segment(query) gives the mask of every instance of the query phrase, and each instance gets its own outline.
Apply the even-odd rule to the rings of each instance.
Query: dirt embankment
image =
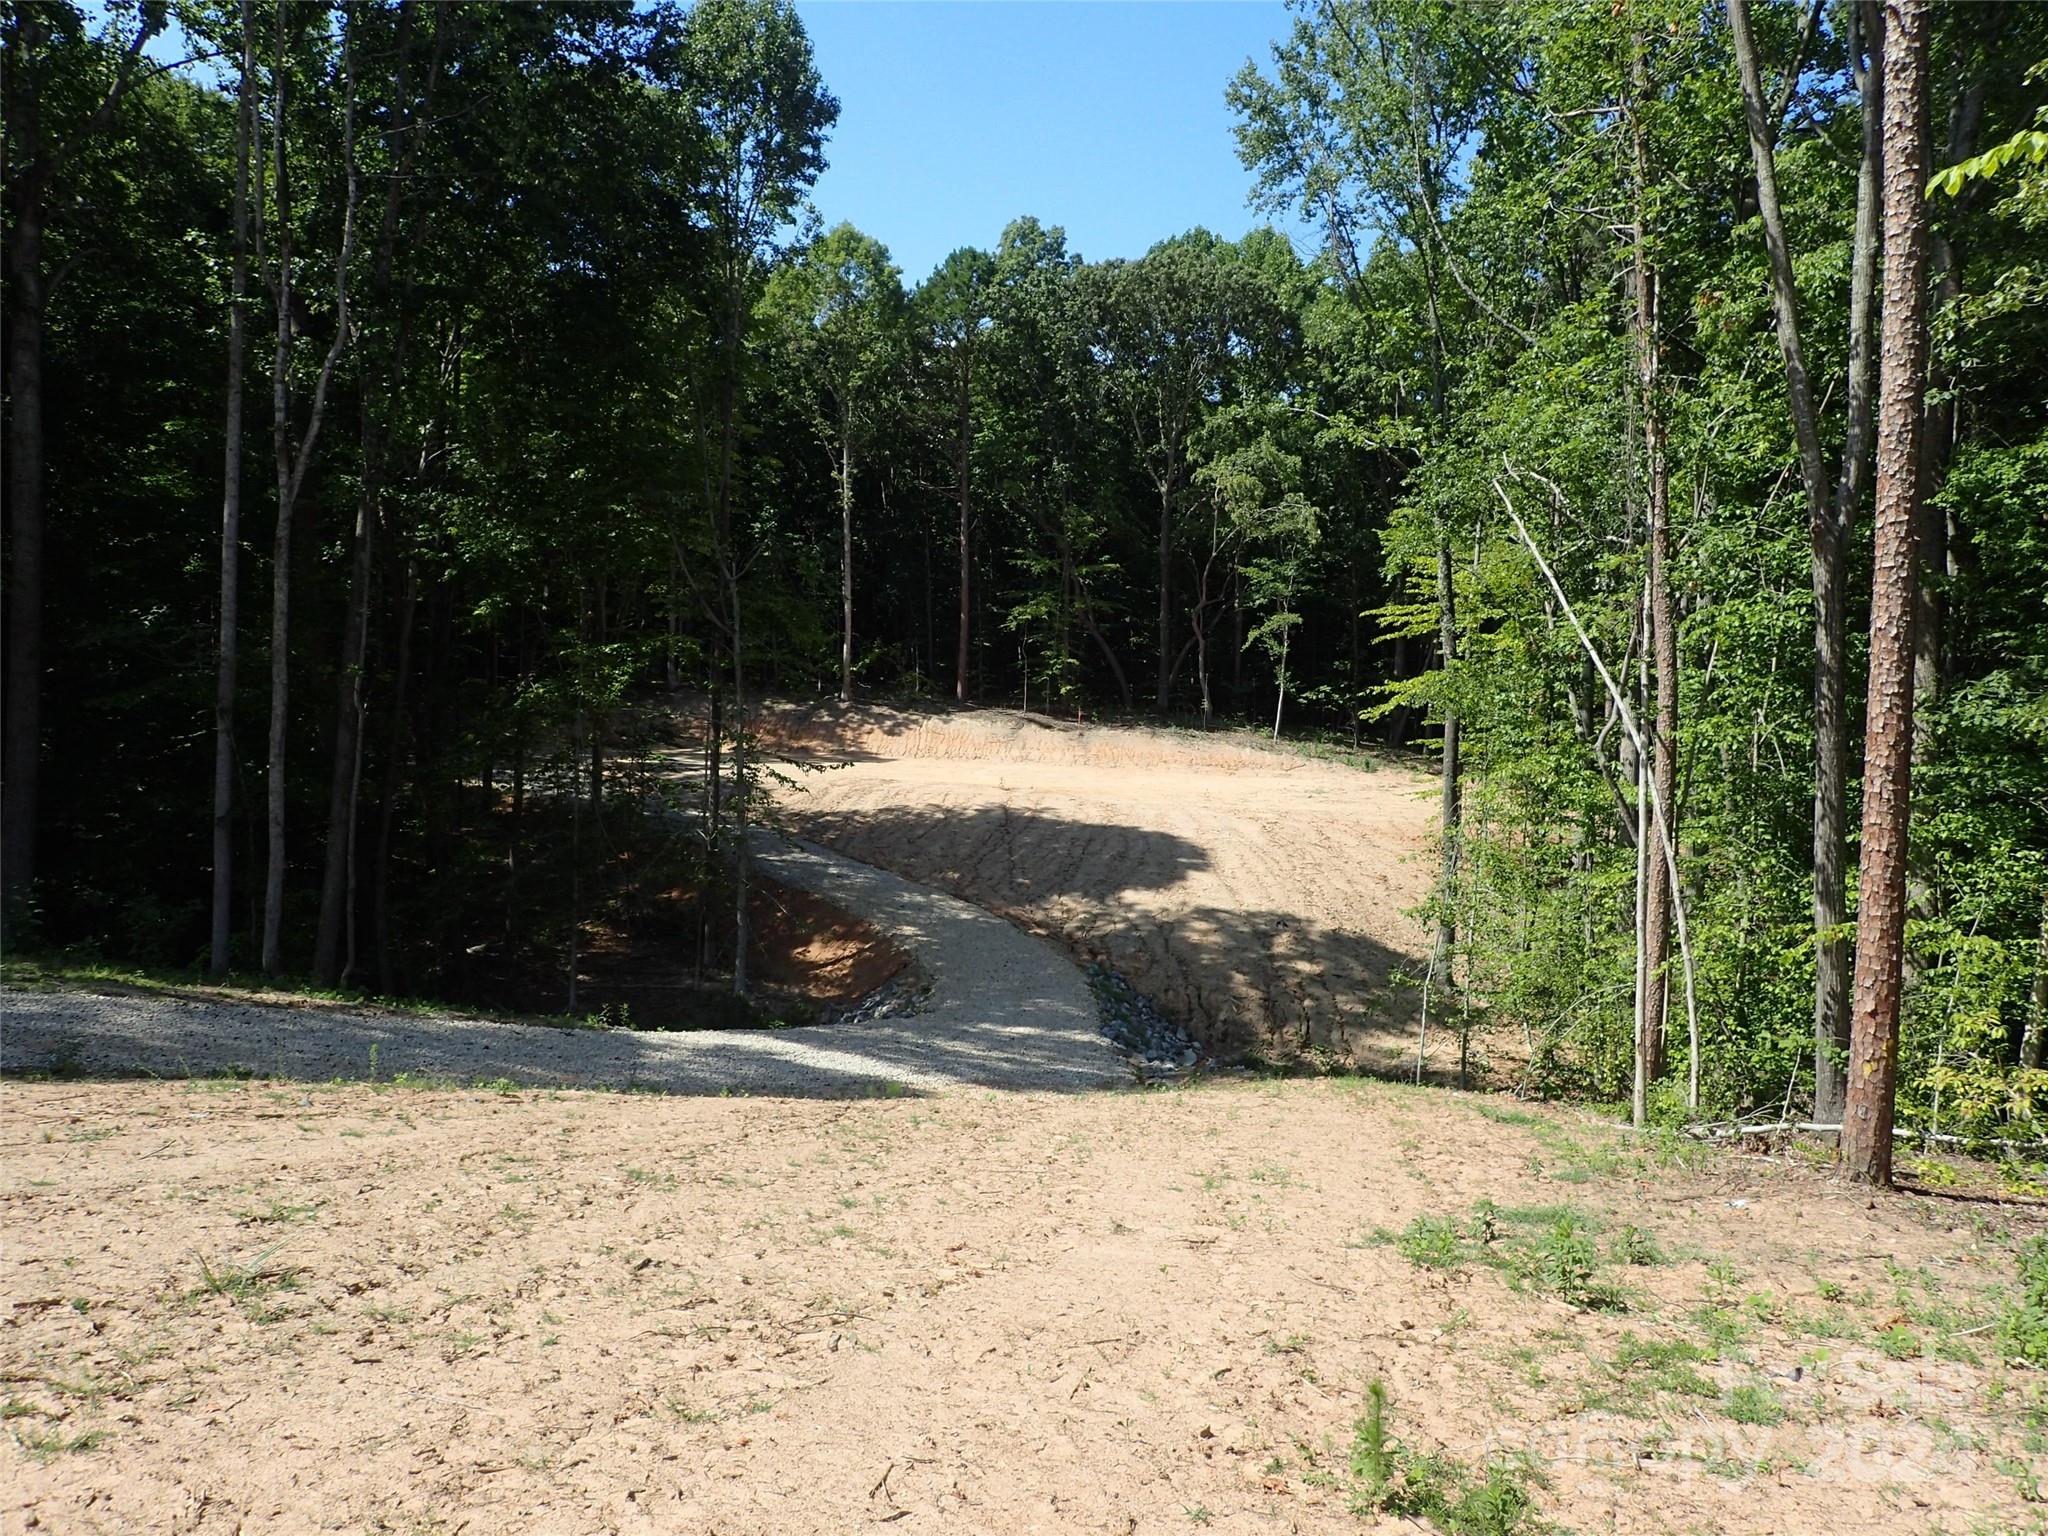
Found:
[[[924,714],[864,706],[772,709],[762,724],[772,746],[821,771],[805,773],[783,804],[800,830],[857,858],[943,888],[1063,942],[1079,958],[1109,963],[1217,1050],[1327,1048],[1384,1068],[1411,1058],[1417,980],[1426,964],[1426,936],[1408,912],[1427,896],[1432,781],[1404,766],[1363,770],[1266,751],[1232,739],[1138,728],[1082,726],[995,710]]]

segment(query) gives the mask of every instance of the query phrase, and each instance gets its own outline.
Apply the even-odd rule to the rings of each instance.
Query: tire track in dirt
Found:
[[[1428,893],[1433,780],[1406,768],[1358,769],[1254,748],[1228,738],[1135,728],[1085,727],[993,710],[924,715],[862,706],[771,710],[763,732],[779,751],[835,769],[808,775],[783,806],[803,833],[864,861],[939,887],[1064,943],[1078,958],[1109,963],[1216,1050],[1330,1049],[1383,1068],[1411,1058],[1416,999],[1410,984],[1426,962],[1426,935],[1409,913]]]

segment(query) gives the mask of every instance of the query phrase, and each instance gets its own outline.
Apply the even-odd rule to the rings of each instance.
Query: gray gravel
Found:
[[[404,1072],[544,1086],[638,1088],[671,1092],[837,1097],[969,1087],[1076,1090],[1128,1082],[1129,1070],[1098,1034],[1099,1011],[1082,973],[1050,945],[963,901],[819,847],[761,836],[755,845],[759,866],[779,882],[807,889],[880,927],[912,953],[931,985],[918,1011],[840,1024],[772,1030],[649,1032],[568,1030],[449,1016],[427,1017],[334,1008],[264,1006],[169,994],[0,993],[0,1073],[25,1075],[63,1065],[94,1073],[188,1076],[234,1070],[298,1080],[360,1079],[370,1075],[373,1049],[380,1078]]]

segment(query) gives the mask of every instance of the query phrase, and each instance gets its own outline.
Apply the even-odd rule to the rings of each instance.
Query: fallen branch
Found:
[[[1669,883],[1681,954],[1688,1028],[1689,1059],[1687,1105],[1690,1110],[1698,1107],[1700,1048],[1694,967],[1685,905],[1667,813],[1656,788],[1654,775],[1644,777]],[[1522,540],[1557,599],[1603,683],[1624,730],[1642,758],[1649,752],[1633,713],[1552,570],[1524,524],[1498,477],[1491,482]],[[1503,462],[1510,475],[1521,475],[1504,456]],[[1553,495],[1563,499],[1552,484]]]

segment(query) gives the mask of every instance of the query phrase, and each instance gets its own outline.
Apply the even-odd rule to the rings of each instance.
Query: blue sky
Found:
[[[1231,238],[1271,221],[1307,248],[1311,235],[1293,221],[1256,214],[1245,203],[1252,179],[1237,160],[1223,88],[1247,57],[1267,63],[1270,43],[1287,31],[1289,14],[1277,0],[1042,0],[797,0],[825,81],[841,101],[841,114],[813,200],[828,226],[846,219],[886,244],[912,286],[958,245],[993,246],[1009,219],[1026,213],[1067,229],[1070,248],[1091,259],[1138,256],[1156,241],[1199,224]]]

